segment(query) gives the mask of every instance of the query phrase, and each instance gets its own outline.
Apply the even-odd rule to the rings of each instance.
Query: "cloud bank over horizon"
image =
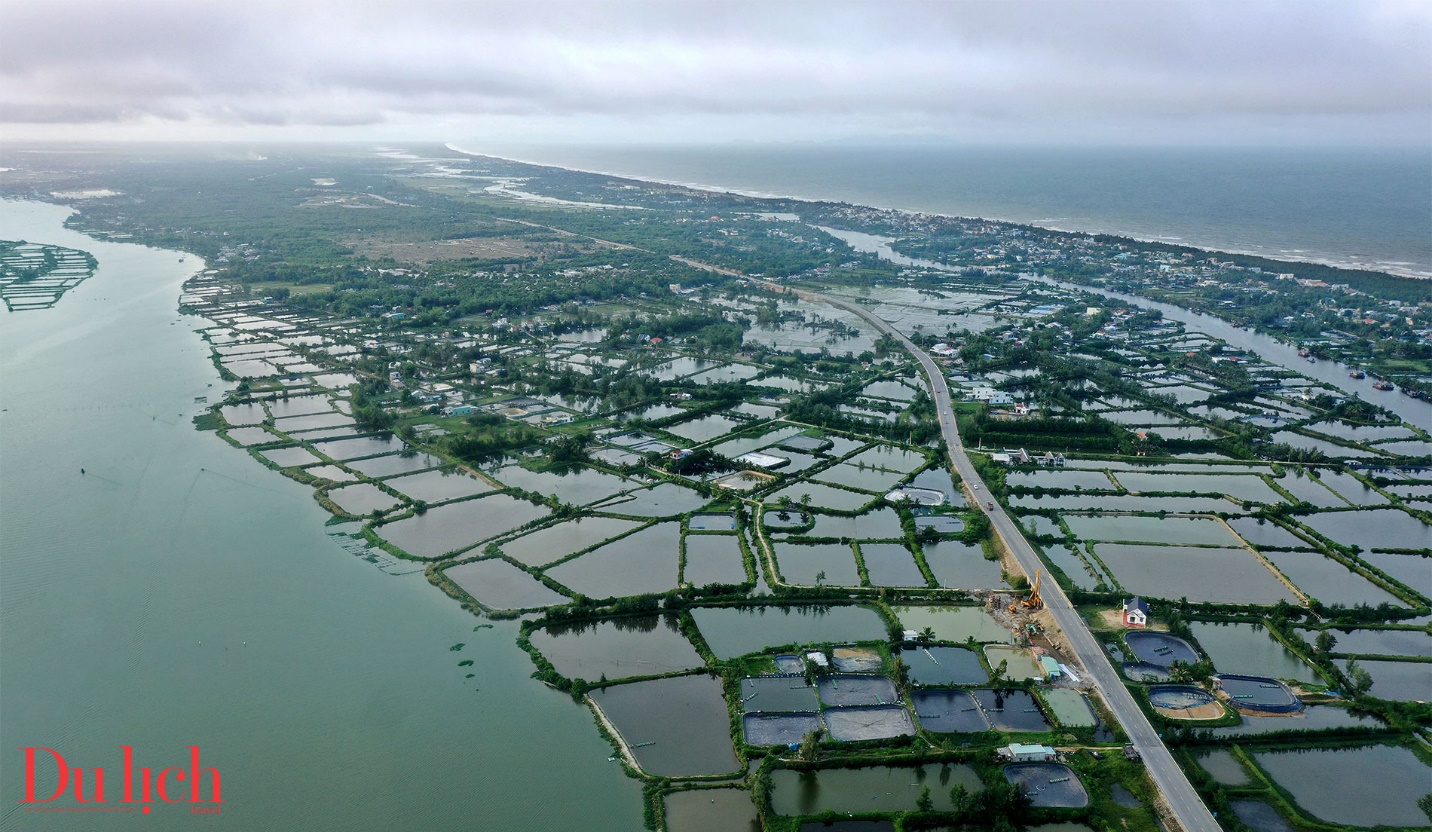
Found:
[[[84,0],[10,0],[0,30],[0,137],[41,140],[194,139],[619,142],[872,140],[1033,143],[1350,144],[1426,144],[1432,140],[1432,4],[1407,0],[1216,2],[749,2],[677,3],[546,0],[502,4],[437,0],[218,4],[167,0],[125,5]]]

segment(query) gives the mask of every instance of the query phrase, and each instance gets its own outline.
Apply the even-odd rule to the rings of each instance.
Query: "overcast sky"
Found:
[[[0,139],[322,139],[534,142],[904,140],[988,143],[1231,143],[1432,144],[1432,2],[1413,0],[1125,2],[897,2],[821,2],[466,0],[7,0],[0,12]]]

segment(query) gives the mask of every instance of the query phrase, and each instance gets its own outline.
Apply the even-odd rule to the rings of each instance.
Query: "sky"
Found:
[[[1064,145],[1432,145],[1432,3],[1425,0],[1198,0],[1187,2],[1061,0],[806,2],[563,0],[142,0],[7,0],[0,12],[0,141],[235,140],[475,141],[556,143],[887,142]]]

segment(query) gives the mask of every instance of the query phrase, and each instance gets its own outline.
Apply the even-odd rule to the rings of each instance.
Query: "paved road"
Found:
[[[1108,657],[1055,580],[1040,586],[1044,603],[1074,654],[1143,758],[1147,769],[1179,826],[1186,832],[1218,832],[1220,827],[1121,680]],[[988,510],[988,491],[974,468],[960,440],[946,378],[940,367],[922,350],[884,321],[856,304],[800,290],[796,294],[808,300],[824,302],[855,313],[882,332],[898,340],[920,362],[931,389],[942,432],[956,470],[977,507],[986,512],[996,533],[1005,543],[1027,575],[1032,576],[1043,564],[1008,514],[997,503]],[[767,284],[780,291],[788,291],[783,287]]]

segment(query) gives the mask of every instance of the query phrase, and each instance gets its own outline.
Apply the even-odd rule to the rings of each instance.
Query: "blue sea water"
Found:
[[[464,142],[453,145],[464,150],[566,167],[745,193],[841,201],[882,207],[1011,221],[1067,230],[1110,233],[1228,251],[1381,270],[1409,276],[1432,277],[1432,154],[1427,149],[1223,148],[1068,148],[862,147],[827,145],[617,146],[496,146]]]

